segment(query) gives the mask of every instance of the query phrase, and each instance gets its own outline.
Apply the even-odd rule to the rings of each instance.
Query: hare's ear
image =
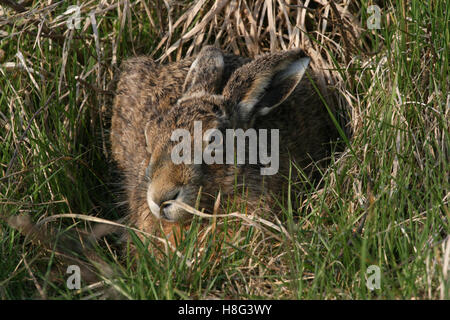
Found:
[[[303,51],[299,50],[292,50],[290,51],[264,55],[241,67],[234,72],[224,89],[223,94],[226,100],[230,101],[228,112],[230,116],[244,125],[250,121],[256,116],[261,115],[265,115],[283,102],[292,93],[303,76],[309,64],[310,58],[305,55]]]
[[[222,77],[224,66],[224,60],[222,52],[219,49],[212,46],[205,46],[200,52],[192,64],[187,74],[183,88],[184,95],[188,95],[197,92],[217,93],[218,90],[222,81]]]

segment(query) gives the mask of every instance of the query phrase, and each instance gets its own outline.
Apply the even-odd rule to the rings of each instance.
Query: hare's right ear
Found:
[[[304,52],[299,49],[264,55],[247,64],[244,65],[234,72],[224,89],[223,94],[228,104],[228,108],[227,112],[235,125],[242,126],[246,126],[250,125],[255,116],[267,114],[287,99],[294,90],[302,78],[309,64],[310,58],[306,56]]]
[[[205,46],[200,52],[192,64],[187,74],[183,88],[183,95],[188,95],[197,92],[217,93],[218,90],[222,81],[222,77],[224,66],[224,60],[222,52],[218,48],[211,46]]]

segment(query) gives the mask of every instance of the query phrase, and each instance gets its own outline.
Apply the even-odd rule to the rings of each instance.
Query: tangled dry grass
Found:
[[[217,269],[222,270],[224,281],[206,294],[190,294],[190,297],[244,297],[297,298],[303,281],[310,284],[324,272],[339,274],[345,267],[340,259],[356,236],[365,232],[369,235],[386,232],[376,228],[378,216],[393,202],[400,201],[399,218],[411,202],[417,208],[411,219],[387,221],[384,225],[413,237],[401,227],[408,224],[413,233],[426,226],[426,215],[433,209],[448,220],[448,191],[424,203],[396,196],[412,184],[418,191],[428,187],[425,177],[402,181],[403,156],[410,155],[411,168],[417,168],[423,174],[428,171],[428,164],[434,156],[436,170],[448,170],[448,90],[440,84],[429,90],[435,69],[425,61],[440,59],[431,45],[419,49],[422,58],[419,69],[408,74],[415,89],[407,92],[394,73],[392,58],[385,49],[387,39],[393,49],[399,48],[402,40],[399,33],[388,39],[382,34],[365,26],[367,3],[346,0],[209,0],[175,1],[164,0],[136,1],[91,0],[78,3],[80,28],[68,28],[67,21],[76,11],[67,11],[67,2],[51,1],[0,1],[0,75],[6,79],[2,81],[0,119],[2,144],[10,145],[1,163],[1,215],[38,212],[41,217],[74,210],[91,215],[105,216],[104,198],[87,196],[83,188],[95,188],[108,174],[108,148],[109,112],[118,68],[122,60],[135,54],[148,54],[163,63],[194,55],[206,44],[214,43],[229,52],[252,57],[265,52],[301,47],[312,59],[312,67],[324,73],[318,85],[336,99],[328,105],[335,107],[346,150],[336,156],[321,185],[300,198],[302,219],[287,220],[287,224],[252,222],[255,230],[250,232],[247,225],[239,225],[234,239],[222,239],[216,253],[190,261],[189,272],[201,268],[200,278],[217,277]],[[437,250],[423,257],[427,262],[419,288],[412,296],[445,298],[450,243],[447,223],[435,227],[426,242]],[[352,289],[362,283],[362,276],[356,271],[355,280],[345,284],[346,275],[341,276],[330,292],[312,292],[310,296],[326,298],[353,298]],[[317,264],[312,252],[326,255],[333,266],[299,267],[302,255]],[[387,110],[389,114],[389,127],[399,129],[387,134],[389,147],[367,137],[382,134]],[[317,248],[321,242],[312,233],[325,238],[337,237],[336,254]],[[399,22],[391,3],[383,7],[387,14],[383,22],[386,29]],[[406,107],[421,104],[431,107],[412,116]],[[404,54],[413,54],[417,49],[412,36]],[[51,178],[60,170],[65,174],[64,181],[53,183]],[[204,231],[204,239],[222,225],[220,221]],[[239,261],[239,268],[228,268],[224,261]],[[118,289],[125,297],[135,297],[122,288]],[[342,213],[338,223],[333,216],[333,211]],[[399,267],[395,262],[388,272],[395,273]],[[388,109],[382,108],[388,99],[393,104]],[[301,241],[292,235],[299,233],[305,237]],[[190,293],[190,286],[184,284],[183,290]],[[409,237],[408,245],[418,251]],[[91,173],[91,182],[82,182]],[[372,219],[370,229],[363,224]],[[236,259],[236,252],[247,252]],[[31,185],[38,185],[39,189],[27,189]],[[74,196],[72,192],[80,192],[85,196]],[[108,195],[109,186],[101,185]],[[191,273],[187,282],[197,277]],[[57,142],[51,137],[61,134]],[[245,221],[237,214],[236,221]],[[58,168],[68,163],[66,170]],[[408,21],[405,9],[403,18]]]

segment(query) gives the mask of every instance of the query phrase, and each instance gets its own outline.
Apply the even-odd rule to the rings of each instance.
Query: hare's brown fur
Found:
[[[307,57],[299,50],[262,56],[253,61],[238,56],[223,54],[217,49],[206,46],[196,59],[191,58],[163,66],[157,64],[147,57],[132,58],[123,63],[114,101],[111,134],[112,154],[124,176],[130,215],[139,228],[152,232],[158,221],[168,228],[172,226],[170,219],[156,217],[150,209],[148,199],[161,206],[167,200],[178,199],[194,207],[200,187],[202,191],[200,206],[210,211],[219,189],[224,200],[228,196],[235,196],[236,186],[245,186],[249,200],[264,196],[269,204],[273,195],[280,195],[287,184],[291,160],[302,169],[328,155],[331,148],[330,142],[336,139],[337,133],[324,106],[307,76],[300,81],[294,73],[303,65],[296,63]],[[243,165],[239,166],[222,164],[200,165],[174,164],[170,157],[170,150],[176,143],[170,140],[172,131],[182,127],[193,133],[193,121],[202,121],[203,131],[212,128],[230,128],[279,129],[280,141],[279,173],[272,176],[261,176],[259,165]],[[181,215],[180,211],[173,211],[176,222]],[[309,73],[314,79],[314,73],[309,69]],[[281,99],[277,93],[287,96]],[[242,188],[236,192],[242,195]]]

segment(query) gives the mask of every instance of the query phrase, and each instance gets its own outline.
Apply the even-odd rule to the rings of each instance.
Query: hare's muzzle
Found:
[[[177,221],[183,216],[182,212],[183,210],[172,204],[166,202],[172,200],[183,201],[182,189],[177,187],[173,189],[162,191],[164,190],[155,190],[150,186],[147,193],[147,201],[150,209],[153,215],[159,219],[164,219],[170,221]]]

